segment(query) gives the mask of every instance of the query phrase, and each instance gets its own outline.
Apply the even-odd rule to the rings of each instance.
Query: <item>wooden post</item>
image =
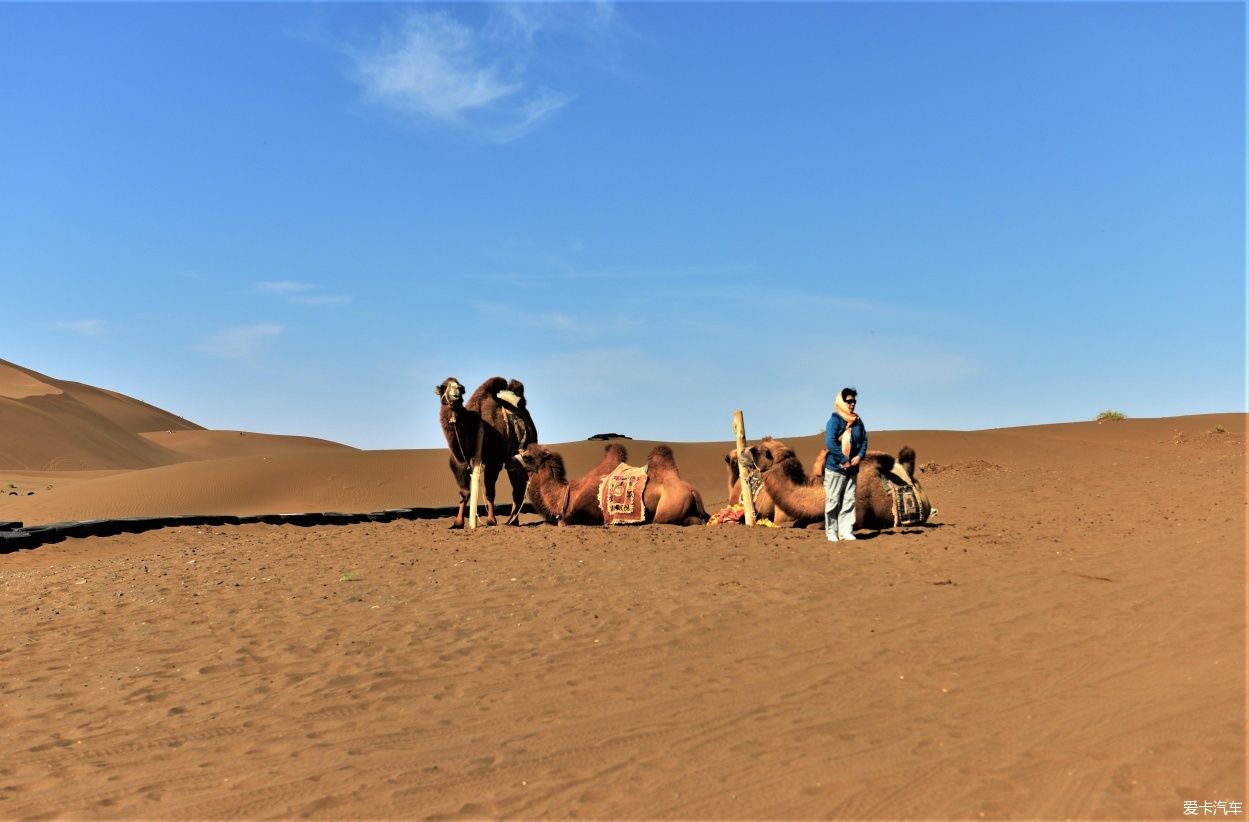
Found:
[[[738,410],[734,412],[733,424],[736,440],[738,468],[741,485],[741,501],[744,509],[745,525],[754,526],[756,522],[756,514],[749,479],[749,463],[747,457],[743,412]]]
[[[479,420],[475,454],[471,463],[470,490],[470,508],[468,525],[471,530],[477,528],[479,497],[479,491],[483,477],[483,468],[481,456],[484,434],[485,420]]]

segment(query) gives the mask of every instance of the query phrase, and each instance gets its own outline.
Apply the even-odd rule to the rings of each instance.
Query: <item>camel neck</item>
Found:
[[[560,481],[547,469],[539,475],[535,475],[534,479],[539,481],[539,497],[544,515],[558,520],[566,514],[571,488],[569,483]],[[535,484],[531,480],[531,485]]]
[[[445,426],[445,431],[452,454],[460,463],[467,464],[471,455],[470,448],[470,440],[465,422],[464,406],[460,404],[450,404],[446,406],[447,415]]]

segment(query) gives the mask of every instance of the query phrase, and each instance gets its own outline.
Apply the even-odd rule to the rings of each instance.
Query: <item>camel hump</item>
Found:
[[[657,445],[650,452],[647,459],[647,471],[653,475],[665,471],[678,472],[673,451],[668,445]]]
[[[910,478],[914,478],[915,474],[916,456],[915,450],[909,446],[903,446],[900,450],[898,455],[897,462],[905,469],[907,474]]]
[[[488,379],[481,384],[473,393],[467,405],[470,409],[478,409],[485,398],[488,397],[494,398],[500,391],[507,389],[507,381],[499,375]]]
[[[892,470],[896,461],[893,455],[884,452],[872,451],[868,451],[865,456],[863,463],[873,464],[877,470],[882,474],[889,474]]]
[[[512,379],[506,383],[504,387],[495,391],[496,398],[517,409],[523,410],[526,405],[523,383],[516,379]],[[495,380],[502,381],[501,377],[492,378],[491,382],[496,386]]]
[[[604,447],[604,454],[611,454],[618,458],[621,463],[627,462],[628,458],[628,453],[625,447],[616,443],[610,443]]]

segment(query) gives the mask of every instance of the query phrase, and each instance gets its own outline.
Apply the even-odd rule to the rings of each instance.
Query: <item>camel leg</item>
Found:
[[[773,523],[778,527],[797,527],[797,520],[793,519],[781,509],[777,506],[773,519]]]
[[[710,518],[706,511],[704,503],[700,493],[696,488],[693,492],[693,510],[687,517],[686,525],[701,525],[706,523]]]
[[[528,480],[528,473],[523,469],[509,466],[507,470],[512,489],[512,510],[504,525],[519,526],[520,513],[523,503]]]
[[[490,526],[498,525],[494,509],[494,503],[497,479],[501,466],[496,465],[494,466],[486,465],[484,472],[484,478],[487,514],[486,515],[486,524]]]
[[[459,494],[460,498],[457,513],[450,529],[463,529],[465,525],[465,518],[467,505],[469,498],[469,473],[466,467],[458,466],[453,461],[452,469],[459,487]]]
[[[685,499],[674,499],[665,494],[661,493],[655,502],[653,524],[673,524],[678,525],[683,524],[683,518],[685,506]]]
[[[455,519],[450,527],[452,530],[465,528],[465,520],[468,497],[462,491],[458,508]]]

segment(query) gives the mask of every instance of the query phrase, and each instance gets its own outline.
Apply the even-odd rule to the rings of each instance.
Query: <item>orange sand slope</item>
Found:
[[[193,423],[129,397],[78,383],[57,380],[0,359],[0,438],[0,468],[37,470],[69,470],[123,468],[142,468],[172,463],[180,459],[174,454],[138,435],[142,431],[198,428]]]
[[[241,456],[282,454],[319,449],[348,449],[342,445],[315,438],[230,431],[208,431],[183,418],[121,394],[73,382],[57,380],[0,359],[0,470],[38,472],[138,469],[167,465],[188,460],[207,460]]]
[[[175,430],[142,432],[140,436],[187,460],[207,460],[259,456],[274,456],[320,450],[357,451],[352,447],[319,438],[219,430],[215,431],[199,429],[186,431]]]
[[[933,527],[861,535],[859,542],[829,544],[818,530],[721,527],[555,528],[525,517],[526,527],[447,531],[448,520],[327,526],[201,526],[63,542],[0,557],[0,684],[0,817],[109,819],[310,818],[775,818],[942,819],[1183,818],[1184,803],[1245,800],[1245,416],[1210,416],[968,432],[885,432],[872,439],[884,448],[914,444],[937,513]],[[455,490],[442,453],[327,451],[191,462],[97,477],[23,499],[57,515],[161,505],[367,508],[453,501]],[[678,462],[714,499],[727,443],[677,447]],[[566,450],[587,463],[602,445],[584,442]],[[793,441],[805,458],[816,443]]]
[[[449,519],[328,526],[197,526],[65,541],[0,556],[0,818],[164,819],[257,818],[777,818],[934,819],[1182,818],[1186,802],[1245,801],[1245,414],[969,431],[872,432],[873,448],[914,447],[936,512],[929,527],[862,534],[858,542],[829,544],[819,530],[712,527],[555,528],[525,514],[522,527],[448,531]],[[0,520],[59,520],[197,513],[237,514],[448,506],[458,498],[443,450],[361,451],[306,438],[207,431],[132,399],[0,365]],[[713,507],[725,501],[724,443],[675,444],[678,465]],[[560,445],[574,475],[598,461],[601,442]],[[818,436],[788,440],[806,461],[819,449]],[[634,465],[643,462],[651,443],[627,442]]]

